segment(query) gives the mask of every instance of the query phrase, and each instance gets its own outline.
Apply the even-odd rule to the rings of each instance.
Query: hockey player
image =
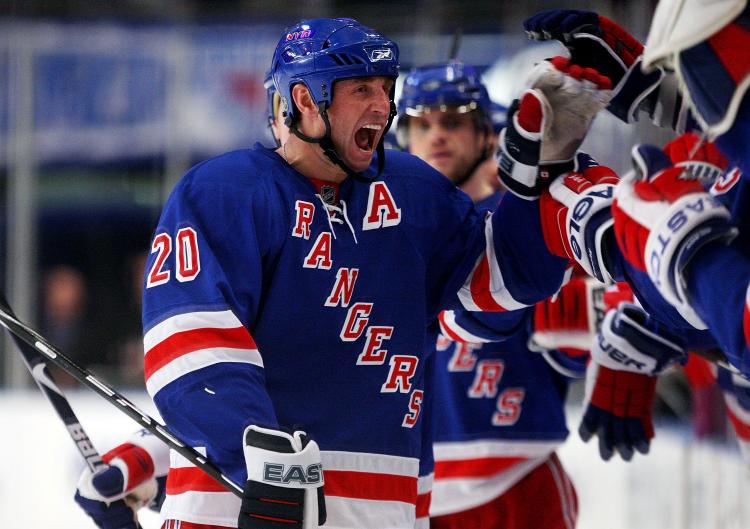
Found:
[[[640,109],[653,110],[670,90],[663,66],[672,67],[692,111],[693,119],[675,119],[670,122],[700,125],[728,159],[730,170],[722,175],[712,191],[713,199],[703,192],[700,183],[679,178],[680,168],[672,169],[670,161],[656,146],[638,146],[634,151],[637,173],[644,181],[637,184],[630,178],[618,187],[614,216],[618,242],[625,258],[635,270],[642,272],[661,295],[693,328],[710,329],[733,365],[746,373],[750,366],[743,326],[746,287],[739,288],[748,270],[743,264],[743,208],[737,207],[743,195],[740,172],[747,169],[745,142],[748,136],[743,111],[748,105],[744,98],[749,70],[738,54],[746,37],[747,14],[746,1],[726,2],[716,9],[707,9],[698,1],[659,3],[646,50],[620,27],[595,13],[570,10],[556,10],[539,14],[525,23],[530,34],[562,39],[578,55],[584,54],[621,67],[620,77],[610,109],[617,115],[633,118]],[[722,279],[721,286],[710,280],[707,270],[716,273],[720,265]],[[735,317],[727,317],[726,304],[739,307]],[[670,226],[667,222],[676,214],[686,221]],[[705,79],[716,80],[709,86],[700,82]],[[669,116],[668,107],[661,106],[662,113]],[[692,266],[705,260],[714,264]],[[662,316],[671,310],[654,311]],[[684,209],[687,202],[697,206]],[[720,203],[729,204],[730,213]],[[737,239],[735,226],[741,229]]]
[[[89,468],[83,471],[77,485],[75,500],[101,529],[138,529],[137,511],[144,506],[159,511],[165,497],[166,474],[169,468],[169,448],[151,435],[145,430],[141,430],[103,456],[109,468],[94,475]],[[280,111],[280,100],[269,71],[264,80],[264,85],[267,95],[267,122],[270,135],[277,147],[288,139],[289,133]]]
[[[405,528],[415,526],[425,374],[424,360],[425,326],[444,308],[519,309],[545,298],[559,288],[567,261],[549,253],[541,241],[537,202],[510,199],[486,220],[474,210],[470,200],[441,175],[409,154],[383,151],[379,144],[393,114],[393,83],[398,67],[398,49],[392,41],[350,19],[317,19],[300,23],[284,33],[274,55],[272,74],[291,135],[276,152],[261,147],[230,153],[195,166],[176,186],[158,223],[147,268],[143,311],[146,385],[165,421],[186,442],[202,451],[232,479],[245,485],[242,502],[178,456],[172,458],[162,513],[168,527],[312,527]],[[515,226],[500,233],[494,225]]]
[[[744,183],[737,168],[723,173],[707,195],[698,181],[684,176],[686,163],[676,164],[656,147],[638,146],[634,151],[640,181],[628,179],[617,187],[617,200],[614,207],[615,229],[631,280],[639,285],[639,299],[650,303],[649,312],[674,327],[689,346],[712,346],[691,329],[708,327],[735,369],[748,373],[746,287],[747,276],[744,210],[742,203]],[[746,91],[748,70],[738,51],[747,37],[747,2],[729,2],[707,9],[698,2],[661,2],[657,11],[646,50],[620,27],[595,13],[571,10],[554,10],[537,14],[525,23],[528,33],[536,38],[559,38],[579,60],[587,59],[606,68],[616,82],[615,95],[609,109],[624,121],[632,121],[640,110],[645,110],[653,117],[675,117],[660,122],[673,126],[701,124],[728,158],[730,165],[746,170]],[[737,377],[720,377],[738,434],[745,439],[747,414],[739,405],[748,399],[731,398],[747,392]],[[661,68],[652,69],[658,63],[676,67],[676,73],[695,118],[686,120],[686,105],[680,105],[680,97],[669,97],[675,85]],[[687,155],[701,164],[707,161],[696,155],[704,149],[695,144]],[[667,364],[662,360],[660,368],[648,371],[654,375]],[[621,350],[622,360],[635,360]],[[635,387],[629,387],[631,397],[638,392]],[[641,60],[651,71],[641,70]],[[720,203],[729,204],[730,213]],[[735,227],[739,227],[739,236],[735,238]],[[711,78],[710,86],[701,82]],[[672,353],[672,361],[681,355]],[[721,274],[722,282],[713,280]],[[618,436],[623,439],[621,425]]]
[[[430,527],[439,528],[574,527],[577,515],[576,491],[554,452],[567,435],[563,407],[568,378],[555,371],[542,355],[531,352],[527,347],[534,318],[532,309],[488,315],[446,310],[439,315],[442,333],[433,349],[436,367],[433,382],[435,476],[432,493]],[[501,197],[491,153],[496,142],[490,117],[491,103],[486,89],[474,67],[455,62],[413,69],[406,78],[398,106],[398,137],[401,147],[431,164],[467,193],[481,209],[494,211]],[[589,330],[586,283],[577,279],[563,289],[557,302],[545,304],[537,315],[540,342],[556,333],[557,338],[572,335],[554,325],[565,319],[577,322],[580,342],[594,338]],[[582,374],[585,357],[579,356],[579,363],[556,351],[548,351],[546,355],[561,370],[560,362]],[[525,498],[533,490],[534,503]],[[538,509],[538,501],[544,501],[545,509]]]

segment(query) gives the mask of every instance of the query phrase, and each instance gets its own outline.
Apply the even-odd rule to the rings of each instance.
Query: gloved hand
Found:
[[[543,235],[548,248],[554,255],[573,259],[590,276],[602,283],[608,282],[610,278],[615,279],[618,274],[615,270],[616,259],[614,253],[616,247],[612,230],[613,221],[610,207],[619,178],[611,169],[599,165],[594,164],[556,179],[542,195],[540,201],[540,211]]]
[[[619,308],[608,312],[591,353],[591,362],[586,376],[587,390],[587,402],[578,435],[586,442],[595,434],[599,439],[599,449],[602,459],[609,460],[616,451],[628,462],[636,450],[644,454],[648,452],[654,433],[651,413],[657,375],[675,363],[685,361],[687,356],[678,340],[651,318],[640,308],[628,303],[622,303]]]
[[[86,468],[80,477],[75,496],[75,500],[101,529],[135,529],[139,527],[136,514],[137,510],[152,503],[163,490],[165,481],[163,476],[157,481],[154,462],[149,452],[142,447],[126,442],[114,448],[102,457],[107,466],[94,472]]]
[[[543,61],[534,68],[529,80],[529,88],[510,106],[508,126],[501,131],[497,154],[499,179],[510,191],[524,199],[533,200],[538,198],[543,188],[558,174],[572,170],[574,163],[573,159],[595,116],[609,101],[611,84],[608,79],[591,68],[583,68],[562,57],[556,57],[548,61]]]
[[[685,168],[689,170],[693,178],[697,180],[707,189],[728,169],[728,161],[718,149],[713,142],[704,140],[694,133],[686,133],[679,136],[665,145],[663,149],[674,166]]]
[[[524,27],[529,38],[536,40],[559,40],[567,47],[575,64],[596,69],[611,80],[613,87],[613,93],[607,109],[622,121],[629,123],[635,120],[639,109],[643,108],[653,115],[656,102],[652,100],[647,101],[648,96],[653,95],[650,99],[655,99],[659,85],[664,77],[664,71],[659,68],[646,75],[641,69],[641,56],[643,52],[643,45],[625,30],[613,21],[594,12],[570,9],[551,9],[536,14],[524,21]]]
[[[530,338],[530,349],[561,350],[572,355],[587,354],[592,345],[605,311],[603,302],[604,286],[591,278],[583,276],[575,276],[562,286],[558,294],[535,305],[534,314],[533,331]]]
[[[323,488],[324,483],[320,452],[317,443],[309,439],[305,433],[298,431],[291,435],[284,432],[251,425],[245,429],[243,437],[243,448],[248,474],[238,521],[238,529],[278,529],[282,528],[313,529],[325,524],[326,515]]]
[[[668,156],[657,147],[649,145],[636,145],[633,149],[635,172],[616,187],[612,211],[617,242],[624,257],[638,270],[646,270],[652,282],[666,301],[673,305],[690,324],[699,329],[706,329],[705,324],[691,306],[686,291],[686,283],[683,272],[690,260],[701,247],[715,241],[729,243],[738,231],[730,223],[730,214],[719,201],[704,191],[703,186],[685,168],[673,166]]]

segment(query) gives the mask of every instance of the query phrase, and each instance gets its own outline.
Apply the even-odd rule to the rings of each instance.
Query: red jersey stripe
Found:
[[[479,309],[483,311],[498,311],[503,312],[507,310],[497,303],[492,296],[490,292],[490,274],[488,256],[485,254],[475,269],[471,281],[470,289],[473,300]]]
[[[246,328],[242,327],[234,328],[204,328],[175,333],[153,347],[146,353],[144,363],[145,378],[148,379],[155,372],[176,358],[191,352],[203,349],[222,347],[242,349],[257,349],[256,344]]]
[[[324,491],[326,496],[335,496],[368,500],[397,501],[417,505],[417,478],[413,477],[388,474],[335,470],[324,470]]]
[[[196,467],[182,467],[178,468],[171,468],[168,473],[166,485],[166,493],[170,495],[176,495],[191,491],[202,492],[228,492],[227,488]]]
[[[417,496],[416,511],[416,518],[423,518],[429,516],[429,510],[431,502],[431,492],[424,494],[420,494]]]
[[[486,458],[482,458],[462,460],[438,461],[435,462],[435,479],[460,478],[469,478],[488,477],[504,471],[517,464],[526,460],[528,458],[518,457],[507,457],[497,458],[490,457]]]

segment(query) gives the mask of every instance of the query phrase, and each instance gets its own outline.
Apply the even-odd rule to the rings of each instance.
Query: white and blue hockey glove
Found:
[[[586,442],[594,435],[598,435],[600,456],[606,461],[617,451],[625,462],[631,459],[635,450],[643,454],[648,453],[651,439],[654,435],[652,419],[652,407],[657,376],[672,365],[686,360],[687,356],[678,340],[637,306],[624,302],[616,309],[610,310],[605,317],[601,330],[591,351],[591,359],[586,377],[586,389],[587,403],[579,431],[581,438]]]
[[[663,70],[657,68],[649,73],[642,72],[641,61],[643,45],[615,22],[594,12],[574,9],[553,9],[537,13],[523,22],[528,37],[537,40],[559,40],[568,48],[572,61],[584,67],[593,67],[612,80],[613,96],[606,109],[627,124],[635,121],[640,110],[645,110],[656,122],[676,128],[676,121],[683,118],[688,106],[682,104],[676,85],[659,88],[665,77]]]
[[[548,61],[543,61],[534,68],[528,82],[529,87],[511,106],[508,113],[508,126],[501,131],[497,149],[498,174],[501,181],[511,192],[524,199],[535,200],[554,177],[573,169],[575,155],[597,113],[605,107],[611,95],[609,80],[591,68],[583,68],[562,57],[556,57]]]
[[[635,172],[623,179],[616,189],[612,210],[617,243],[624,257],[638,270],[646,271],[654,285],[665,300],[675,307],[685,320],[698,329],[706,329],[706,325],[692,307],[687,293],[684,273],[690,261],[701,248],[710,242],[728,243],[736,236],[737,230],[730,224],[730,213],[717,199],[706,192],[700,182],[688,167],[673,166],[669,157],[657,147],[650,145],[636,145],[632,150]]]
[[[152,437],[146,439],[142,446],[127,442],[116,447],[101,457],[108,465],[95,472],[85,469],[79,480],[74,500],[94,521],[100,529],[136,529],[140,527],[137,521],[137,511],[141,508],[147,506],[158,509],[164,498],[168,457],[168,448],[157,439]],[[158,454],[156,458],[152,457],[152,447]],[[149,446],[159,443],[156,447]]]
[[[311,529],[325,524],[326,514],[323,487],[324,482],[320,452],[317,443],[309,439],[304,432],[298,431],[292,434],[251,425],[244,430],[243,447],[248,476],[244,489],[238,524],[238,529]]]
[[[600,166],[589,157],[584,163],[579,163],[579,168],[555,180],[543,193],[540,200],[540,213],[544,240],[551,253],[574,260],[588,275],[603,283],[618,279],[616,246],[613,230],[613,221],[610,207],[613,200],[615,188],[619,181],[618,175],[608,167]],[[577,159],[582,160],[580,152]]]

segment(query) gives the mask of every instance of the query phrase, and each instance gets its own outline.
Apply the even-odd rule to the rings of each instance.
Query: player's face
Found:
[[[384,77],[369,77],[342,80],[334,83],[332,103],[328,111],[331,128],[331,136],[337,153],[347,165],[356,171],[363,171],[369,167],[376,147],[382,136],[389,117],[390,107],[389,96],[394,80]]]
[[[470,113],[458,113],[454,108],[443,111],[426,112],[422,116],[409,118],[408,127],[409,151],[422,159],[453,181],[457,181],[467,173],[478,159],[486,147],[486,134],[476,128],[475,122]]]

